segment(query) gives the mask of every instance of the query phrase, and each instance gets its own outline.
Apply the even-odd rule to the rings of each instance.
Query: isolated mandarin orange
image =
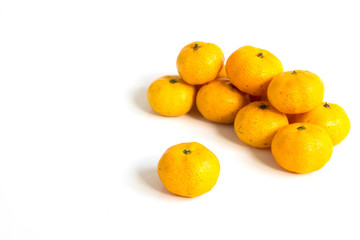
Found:
[[[208,192],[215,186],[220,173],[220,164],[214,153],[201,144],[196,142],[190,142],[188,143],[181,143],[168,148],[162,156],[158,164],[158,175],[167,190],[178,195],[188,197],[196,197]]]

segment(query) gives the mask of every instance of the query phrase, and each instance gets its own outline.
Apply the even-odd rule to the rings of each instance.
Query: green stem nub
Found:
[[[185,154],[190,154],[191,152],[192,151],[186,148],[183,152]]]
[[[297,73],[297,71],[295,69],[292,73],[292,75],[296,75]]]
[[[264,57],[263,52],[260,52],[257,56],[261,58],[263,58]]]
[[[330,108],[330,105],[326,102],[323,106],[326,108]]]
[[[172,84],[173,84],[179,81],[175,79],[172,79],[168,81]]]
[[[301,130],[305,130],[306,129],[305,126],[300,126],[296,129]]]
[[[260,109],[266,109],[269,107],[264,103],[262,102],[259,106]]]
[[[192,49],[196,50],[200,48],[201,47],[197,44],[199,43],[195,43],[194,48]]]

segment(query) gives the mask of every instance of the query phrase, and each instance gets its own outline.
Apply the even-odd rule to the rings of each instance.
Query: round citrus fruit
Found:
[[[250,46],[245,46],[238,49],[230,55],[226,62],[226,69],[227,75],[230,81],[240,90],[251,95],[257,96],[266,95],[268,85],[272,78],[274,76],[284,71],[282,64],[278,58],[267,50],[262,49]]]
[[[229,81],[225,80],[215,80],[203,85],[198,92],[196,98],[196,105],[200,113],[207,119],[214,122],[221,123],[229,124],[233,123],[236,115],[240,108],[244,106],[249,103],[247,97],[232,85]]]
[[[207,43],[198,41],[189,44],[182,48],[177,58],[177,69],[179,74],[183,80],[190,84],[197,85],[206,83],[211,81],[215,79],[218,75],[222,68],[224,61],[224,56],[222,50],[216,45],[212,43]]]
[[[303,113],[312,110],[322,102],[324,95],[324,85],[321,79],[315,74],[309,71],[299,70],[289,71],[281,73],[274,77],[270,83],[268,89],[268,93],[267,95],[270,102],[275,108],[284,113],[288,114],[292,114]]]
[[[318,125],[322,127],[326,130],[330,137],[334,146],[338,144],[345,139],[348,134],[350,130],[350,120],[343,108],[336,104],[323,102],[323,103],[319,105],[312,110],[308,112],[300,114],[296,114],[294,117],[294,122],[301,122],[312,123]]]
[[[147,93],[147,98],[150,105],[155,111],[161,115],[168,116],[179,116],[187,113],[192,107],[194,103],[195,95],[195,87],[189,84],[182,80],[179,76],[175,75],[168,75],[159,78],[152,83],[149,87]]]
[[[269,102],[265,101],[257,101],[251,103],[240,109],[236,116],[234,124],[234,128],[236,133],[240,140],[251,146],[259,148],[266,148],[270,147],[273,138],[277,131],[283,127],[288,125],[288,120],[285,114],[281,113],[271,106]]]
[[[194,197],[199,196],[211,190],[216,184],[220,171],[220,165],[218,160],[214,153],[201,144],[196,142],[191,142],[189,143],[181,143],[168,148],[162,156],[158,164],[158,175],[167,190],[178,195],[188,197]]]
[[[333,151],[331,139],[327,133],[322,127],[309,123],[293,123],[279,130],[272,141],[271,150],[274,157],[278,164],[285,169],[291,172],[300,173],[309,173],[321,169],[330,159]]]

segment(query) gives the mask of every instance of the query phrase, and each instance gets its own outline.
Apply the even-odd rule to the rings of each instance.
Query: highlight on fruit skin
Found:
[[[217,77],[221,70],[223,66],[224,62],[224,55],[220,47],[212,43],[208,43],[197,41],[187,45],[181,49],[176,61],[177,70],[181,78],[186,82],[193,85],[201,85],[209,82],[213,80]]]
[[[217,182],[220,172],[220,164],[216,155],[203,145],[196,142],[187,142],[178,144],[177,144],[167,149],[159,160],[157,169],[159,178],[169,192],[184,197],[196,197],[204,194],[213,189]]]
[[[312,110],[306,113],[296,114],[292,116],[292,122],[301,123],[299,122],[311,123],[315,124],[324,128],[329,135],[331,139],[334,147],[341,142],[346,138],[350,131],[351,125],[350,120],[344,109],[340,106],[336,104],[327,102],[323,102]]]
[[[309,123],[293,123],[279,130],[274,137],[271,146],[272,153],[276,161],[281,167],[290,172],[297,173],[308,173],[316,171],[322,168],[330,160],[333,150],[331,139],[325,130],[321,127],[317,125]]]
[[[177,75],[167,75],[159,78],[152,82],[147,91],[147,98],[150,105],[154,111],[161,115],[170,117],[174,117],[183,115],[190,111],[194,103],[196,91],[195,86],[188,84]]]

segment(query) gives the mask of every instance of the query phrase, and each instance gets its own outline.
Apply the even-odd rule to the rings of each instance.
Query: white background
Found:
[[[0,5],[0,240],[127,239],[238,239],[360,239],[359,155],[358,150],[359,122],[358,83],[360,79],[359,18],[357,1],[181,1],[93,1],[89,0],[33,1],[1,0]],[[238,140],[231,125],[214,124],[205,120],[195,111],[183,116],[174,118],[161,117],[151,110],[146,99],[146,90],[150,83],[162,75],[176,74],[176,57],[183,46],[194,41],[212,42],[221,47],[226,58],[239,47],[249,45],[269,50],[281,60],[286,71],[297,69],[310,70],[321,77],[326,87],[325,101],[339,104],[347,111],[352,123],[352,129],[346,140],[334,148],[333,156],[324,168],[314,173],[302,175],[291,174],[281,169],[274,160],[269,150],[260,150],[249,147]],[[220,160],[221,172],[217,185],[208,193],[193,199],[175,196],[165,190],[156,173],[157,162],[166,149],[175,144],[189,141],[200,142],[214,152]]]

